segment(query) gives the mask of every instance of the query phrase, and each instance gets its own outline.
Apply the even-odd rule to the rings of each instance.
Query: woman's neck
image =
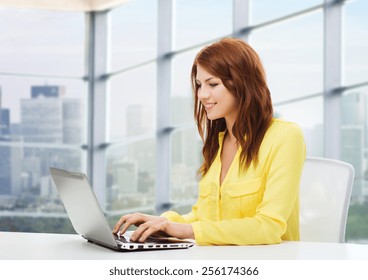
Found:
[[[226,120],[226,128],[227,126],[226,130],[225,137],[229,139],[226,140],[233,144],[237,144],[238,141],[237,140],[233,133],[233,129],[232,131],[233,125],[235,123],[231,122],[228,122],[230,121]]]

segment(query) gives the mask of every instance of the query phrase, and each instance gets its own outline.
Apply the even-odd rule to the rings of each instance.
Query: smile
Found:
[[[204,106],[206,110],[209,110],[213,108],[217,103],[216,102],[212,103],[207,103],[202,105]]]

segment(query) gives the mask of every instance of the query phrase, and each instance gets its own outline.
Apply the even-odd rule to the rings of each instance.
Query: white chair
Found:
[[[348,211],[354,177],[354,169],[352,165],[348,163],[340,161],[322,158],[307,157],[305,162],[300,185],[300,241],[331,242],[343,243],[345,240],[345,231]]]

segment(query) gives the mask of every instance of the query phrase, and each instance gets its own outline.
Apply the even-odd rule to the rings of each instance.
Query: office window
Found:
[[[301,128],[303,132],[306,144],[307,156],[319,156],[323,157],[324,151],[323,142],[324,144],[324,139],[323,104],[324,104],[322,96],[296,102],[292,102],[281,105],[274,106],[275,117],[294,122],[298,124]]]
[[[148,212],[153,213],[155,208],[156,154],[155,128],[156,126],[156,64],[153,63],[146,66],[140,67],[111,78],[110,83],[109,101],[107,112],[109,116],[108,121],[108,140],[115,143],[106,149],[106,210],[110,217],[117,219],[121,214],[133,211]],[[117,221],[111,220],[110,223],[113,224]]]
[[[318,5],[323,4],[323,0],[312,0],[304,1],[284,0],[280,1],[266,0],[252,0],[250,5],[251,9],[251,23],[252,25],[261,23],[292,14]]]
[[[250,42],[251,44],[259,54],[266,70],[267,79],[271,92],[273,102],[275,103],[308,95],[322,92],[323,88],[323,13],[320,11],[273,25],[258,29],[251,33]]]
[[[368,80],[368,28],[368,20],[367,16],[368,6],[368,1],[358,0],[356,1],[349,1],[344,5],[343,36],[343,55],[344,63],[343,72],[344,84],[347,85],[358,83],[367,82]]]
[[[110,63],[112,71],[117,71],[155,58],[157,54],[157,0],[136,0],[134,1],[129,1],[120,7],[112,10],[110,14],[111,20],[111,52]]]
[[[185,129],[175,131],[171,136],[171,154],[170,191],[170,201],[179,204],[184,203],[194,203],[198,195],[198,182],[199,176],[197,176],[197,172],[202,162],[202,156],[201,151],[203,144],[198,134],[197,127]]]
[[[85,143],[86,139],[86,106],[87,102],[86,85],[84,81],[76,79],[45,78],[37,77],[5,76],[0,75],[0,110],[8,112],[9,118],[7,123],[9,136],[12,139],[27,143],[41,143],[64,144],[80,145]]]
[[[0,9],[0,72],[44,74],[51,75],[77,76],[82,77],[84,73],[84,15],[80,13],[60,12],[54,11],[19,9]]]
[[[55,232],[73,232],[70,222],[66,217],[65,211],[50,179],[48,168],[52,166],[75,170],[86,170],[86,152],[81,148],[86,144],[87,98],[87,86],[83,79],[85,60],[84,52],[85,42],[85,29],[84,14],[41,10],[15,9],[0,9],[0,180],[0,230]]]
[[[354,202],[355,201],[363,198],[365,194],[363,180],[364,182],[364,175],[366,163],[366,156],[364,152],[366,145],[366,134],[367,130],[366,127],[367,89],[361,89],[359,90],[353,90],[343,94],[341,103],[342,109],[341,137],[342,141],[341,146],[342,158],[347,161],[353,164],[355,171],[355,184],[352,197]]]
[[[341,128],[341,147],[342,159],[352,164],[355,170],[355,175],[350,208],[349,209],[347,230],[346,237],[347,241],[353,242],[366,243],[368,236],[368,228],[363,221],[368,219],[368,205],[367,201],[368,195],[368,118],[367,110],[368,106],[368,87],[361,87],[344,92],[341,99],[341,109],[342,113]]]
[[[172,61],[172,75],[171,94],[170,121],[172,125],[178,125],[189,124],[194,125],[194,116],[193,114],[194,110],[193,95],[191,85],[191,70],[194,59],[200,48],[196,48],[195,50],[176,55],[174,57]]]
[[[56,190],[50,179],[49,172],[50,166],[72,170],[85,170],[86,164],[86,152],[80,148],[86,142],[86,91],[85,82],[81,80],[21,77],[0,75],[0,180],[0,230],[38,231],[51,232],[70,232],[71,228],[69,220],[59,216],[65,216],[64,208],[60,201]]]
[[[108,80],[106,118],[107,122],[106,141],[110,144],[105,151],[106,183],[106,210],[112,226],[121,214],[136,211],[148,213],[155,213],[156,156],[156,143],[157,87],[157,65],[156,61],[157,53],[157,1],[143,0],[132,1],[115,9],[110,12],[111,23],[111,70],[115,73]]]
[[[156,167],[156,145],[154,137],[148,139],[119,144],[109,147],[106,152],[106,195],[107,201],[106,212],[111,216],[133,211],[154,212],[155,204],[155,189]]]
[[[181,49],[185,48],[224,36],[232,32],[232,1],[224,0],[218,0],[214,1],[208,0],[203,0],[199,1],[195,0],[175,0],[174,21],[174,49]]]
[[[343,84],[348,90],[342,93],[341,100],[341,130],[340,134],[341,142],[341,159],[350,163],[354,166],[355,172],[355,177],[348,217],[346,240],[350,242],[367,243],[368,237],[368,227],[360,221],[368,219],[367,214],[368,206],[367,202],[368,194],[368,173],[367,169],[368,163],[367,159],[368,155],[367,150],[368,137],[367,132],[367,105],[368,87],[356,87],[356,84],[368,84],[368,60],[367,56],[368,48],[368,32],[366,26],[368,22],[365,13],[368,8],[368,1],[356,1],[345,1],[343,8],[343,28],[342,55],[343,61],[342,68]]]
[[[120,75],[114,76],[110,79],[110,88],[107,115],[108,113],[108,140],[114,142],[131,137],[155,132],[156,122],[156,62],[151,64],[131,70]]]

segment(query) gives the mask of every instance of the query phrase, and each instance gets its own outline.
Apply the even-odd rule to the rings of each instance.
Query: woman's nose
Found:
[[[208,99],[210,95],[209,90],[205,87],[202,86],[202,87],[198,89],[198,97],[200,100],[204,100]]]

